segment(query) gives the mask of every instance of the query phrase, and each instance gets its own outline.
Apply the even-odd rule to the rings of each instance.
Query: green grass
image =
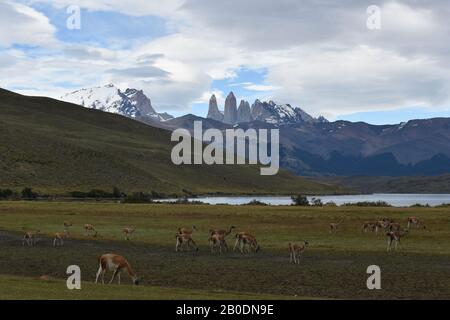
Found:
[[[202,300],[206,299],[213,300],[248,299],[254,300],[271,299],[284,299],[288,298],[284,296],[231,292],[225,292],[210,290],[189,290],[189,294],[186,294],[186,289],[150,286],[116,285],[111,286],[105,285],[95,284],[91,282],[82,282],[80,290],[68,290],[65,281],[56,279],[42,280],[38,278],[20,277],[14,276],[0,275],[0,300],[16,299],[23,300],[41,299],[60,300],[66,300],[70,299],[79,300],[127,300],[178,300],[183,299]]]
[[[36,281],[40,276],[47,275],[60,281],[66,277],[65,268],[72,263],[80,266],[86,291],[96,290],[78,298],[100,298],[103,293],[90,285],[95,276],[98,256],[109,251],[122,254],[130,261],[142,281],[142,287],[134,292],[125,285],[122,298],[156,298],[152,295],[140,294],[150,288],[159,288],[178,298],[213,298],[210,292],[218,292],[217,298],[241,298],[253,295],[264,299],[269,297],[284,298],[306,297],[313,298],[400,299],[450,299],[450,208],[406,208],[314,207],[231,206],[92,203],[36,202],[0,202],[0,268],[4,277],[23,277],[31,288],[24,287],[31,296],[42,286],[43,294],[34,298],[52,298],[58,290],[54,285]],[[257,254],[245,255],[230,252],[221,256],[210,254],[207,244],[207,231],[213,227],[225,228],[231,224],[236,225],[236,231],[248,230],[255,234],[262,249]],[[386,253],[386,236],[361,233],[362,222],[388,216],[405,225],[406,218],[413,215],[420,217],[427,226],[427,230],[413,230],[402,242],[402,247],[396,252]],[[178,227],[197,225],[198,231],[194,236],[200,247],[199,254],[174,252],[175,234]],[[290,264],[287,248],[288,242],[306,239],[311,243],[299,266]],[[73,221],[72,236],[63,248],[52,248],[51,234],[61,230],[63,220]],[[382,271],[382,291],[370,291],[365,287],[367,266],[378,264]],[[35,248],[21,247],[21,234],[24,229],[40,229],[45,235]],[[85,223],[93,223],[99,231],[98,238],[85,238],[81,227]],[[136,226],[138,230],[131,241],[123,241],[121,230],[126,225]],[[328,234],[328,224],[343,220],[338,234]],[[234,241],[231,235],[227,241],[231,247]],[[124,276],[124,283],[130,281]],[[69,298],[65,293],[60,297]]]
[[[275,176],[261,176],[257,166],[193,165],[175,166],[171,161],[171,151],[173,144],[170,138],[170,133],[118,115],[93,110],[47,98],[29,97],[19,95],[0,89],[0,188],[9,188],[20,190],[24,187],[31,187],[42,193],[61,195],[71,191],[88,191],[95,188],[111,191],[114,185],[128,193],[136,191],[184,194],[184,190],[199,194],[219,192],[233,194],[249,193],[254,194],[332,193],[338,189],[327,184],[318,183],[283,172]]]

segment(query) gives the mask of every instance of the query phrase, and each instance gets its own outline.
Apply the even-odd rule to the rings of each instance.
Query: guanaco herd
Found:
[[[408,234],[411,227],[418,229],[426,229],[426,228],[417,217],[408,217],[406,229],[402,229],[401,224],[396,222],[392,219],[386,218],[376,221],[364,222],[362,226],[362,232],[366,233],[369,232],[374,232],[377,236],[380,230],[384,231],[388,239],[387,250],[389,253],[393,249],[397,249],[400,243],[402,238]],[[334,233],[337,232],[340,223],[330,223],[330,233]]]
[[[407,220],[407,225],[406,229],[402,229],[400,224],[387,217],[377,221],[364,222],[362,226],[362,233],[373,232],[378,235],[380,230],[384,231],[388,239],[387,252],[397,248],[402,238],[408,234],[411,227],[425,229],[425,227],[417,217],[409,217]],[[137,285],[139,281],[129,262],[122,256],[115,254],[110,253],[101,255],[98,259],[99,267],[96,276],[95,283],[97,283],[100,277],[103,284],[106,271],[111,271],[113,274],[109,283],[112,283],[117,277],[119,285],[121,281],[121,273],[126,271],[133,283]],[[226,239],[236,227],[232,225],[227,229],[210,229],[208,235],[208,241],[211,253],[217,253],[221,254],[229,250]],[[175,251],[190,251],[192,247],[196,251],[200,250],[193,238],[193,233],[198,230],[195,225],[190,228],[179,228],[175,236],[176,240]],[[254,253],[258,252],[260,248],[255,237],[250,233],[242,231],[235,234],[234,253],[238,248],[241,254],[253,252]],[[290,262],[296,264],[300,264],[300,260],[309,243],[306,239],[298,243],[289,242],[288,247],[290,255]],[[64,246],[64,240],[69,237],[69,229],[74,225],[70,222],[64,221],[64,231],[55,233],[53,240],[53,246]],[[40,230],[26,231],[21,242],[23,246],[35,246],[38,240]],[[97,237],[98,232],[92,224],[84,224],[84,231],[85,236]],[[135,227],[124,227],[122,230],[125,240],[130,240],[132,235],[136,229]],[[338,222],[329,224],[329,232],[333,234],[337,233],[342,222],[342,220]]]

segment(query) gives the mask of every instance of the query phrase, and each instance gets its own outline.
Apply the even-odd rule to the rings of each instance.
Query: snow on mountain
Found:
[[[277,104],[273,101],[265,102],[261,102],[260,100],[256,100],[251,109],[253,119],[269,123],[278,125],[283,124],[290,124],[306,122],[312,123],[326,121],[323,117],[316,119],[311,116],[301,109],[297,107],[293,107],[289,104]]]
[[[140,90],[128,88],[123,92],[118,88],[112,84],[109,84],[104,86],[91,88],[82,89],[66,94],[60,98],[61,100],[80,105],[84,107],[122,115],[142,121],[150,120],[165,121],[174,117],[166,113],[157,113],[151,105],[151,100]]]
[[[207,119],[208,118],[232,124],[250,122],[255,120],[277,125],[301,123],[320,123],[329,122],[322,116],[314,118],[298,107],[293,107],[289,104],[278,105],[274,101],[262,102],[258,99],[257,99],[250,108],[249,104],[243,99],[237,111],[237,115],[225,120],[225,116],[228,112],[228,115],[236,113],[234,111],[236,108],[236,100],[232,92],[230,92],[225,103],[225,112],[223,113],[218,109],[216,97],[212,95],[209,106]]]

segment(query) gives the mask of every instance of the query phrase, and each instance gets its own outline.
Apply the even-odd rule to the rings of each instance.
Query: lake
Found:
[[[365,195],[338,195],[316,196],[310,196],[307,198],[311,201],[312,198],[320,198],[323,203],[333,202],[339,205],[347,203],[352,203],[368,201],[373,202],[380,201],[384,201],[393,206],[402,207],[418,204],[434,206],[449,203],[450,205],[450,194],[369,194]],[[262,202],[272,205],[290,205],[292,202],[290,196],[224,196],[222,197],[208,197],[190,198],[189,200],[201,201],[201,202],[214,205],[215,204],[220,204],[239,205],[246,204],[255,199]],[[166,199],[168,200],[162,200],[162,202],[174,200]]]

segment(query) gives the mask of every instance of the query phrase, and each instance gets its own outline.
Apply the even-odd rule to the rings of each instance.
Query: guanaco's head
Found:
[[[306,247],[307,246],[309,245],[309,242],[306,240],[303,240]]]
[[[140,282],[138,278],[137,277],[133,277],[133,279],[132,280],[134,285],[139,285],[139,281]]]

